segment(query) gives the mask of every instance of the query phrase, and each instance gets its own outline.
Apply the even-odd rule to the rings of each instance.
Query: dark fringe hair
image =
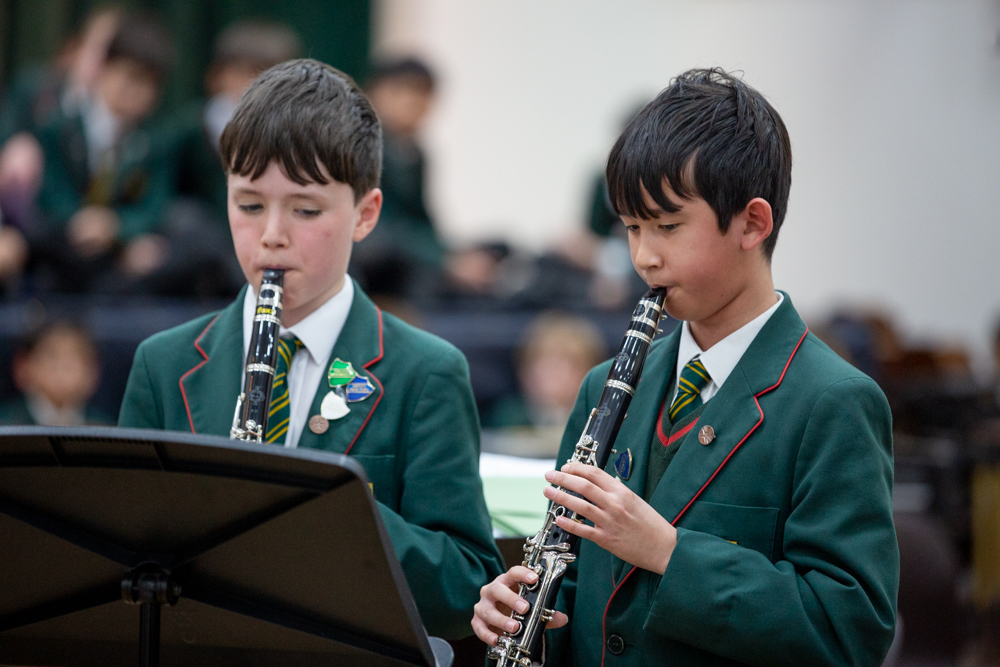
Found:
[[[172,38],[155,14],[143,11],[129,13],[124,16],[109,45],[106,58],[109,62],[121,59],[133,60],[139,63],[148,70],[161,82],[167,78],[174,64],[175,54]]]
[[[772,206],[773,231],[763,244],[764,255],[770,261],[786,211],[791,182],[792,157],[789,137],[781,117],[760,93],[740,79],[718,68],[689,70],[679,76],[634,118],[616,142],[609,156],[606,173],[611,202],[619,215],[650,220],[654,215],[643,199],[643,187],[659,207],[670,213],[678,211],[681,205],[667,197],[662,186],[665,181],[678,197],[688,200],[701,196],[717,215],[720,232],[726,233],[732,220],[752,198],[761,197]]]
[[[368,100],[352,78],[335,68],[311,59],[298,59],[279,64],[263,72],[247,90],[220,138],[220,152],[225,172],[257,179],[264,173],[272,161],[276,160],[287,177],[300,185],[329,182],[320,165],[333,180],[352,186],[356,201],[379,184],[382,165],[382,136],[380,123]]]

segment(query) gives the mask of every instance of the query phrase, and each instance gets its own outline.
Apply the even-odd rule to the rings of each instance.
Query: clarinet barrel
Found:
[[[534,585],[520,585],[519,595],[530,604],[524,615],[513,611],[510,617],[519,622],[518,632],[500,635],[497,646],[489,649],[488,656],[499,667],[528,667],[541,659],[541,641],[547,622],[552,619],[559,586],[569,564],[576,559],[579,548],[579,538],[560,529],[556,523],[558,516],[581,522],[585,519],[560,504],[552,503],[542,527],[537,534],[525,541],[523,565],[533,570],[539,576]],[[628,328],[613,363],[597,406],[593,408],[570,461],[604,468],[611,453],[612,447],[635,391],[653,338],[657,332],[666,293],[664,288],[654,288],[647,292],[635,308]],[[574,496],[581,496],[565,489],[559,489]]]
[[[262,443],[267,430],[267,423],[278,352],[278,345],[282,311],[283,281],[283,270],[265,268],[257,299],[250,342],[246,360],[243,390],[238,397],[230,437],[239,440]]]

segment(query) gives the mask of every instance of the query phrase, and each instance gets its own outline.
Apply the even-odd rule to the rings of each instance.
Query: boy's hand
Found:
[[[528,603],[518,596],[517,590],[520,583],[533,584],[537,579],[537,575],[531,570],[522,566],[515,566],[481,589],[481,598],[474,608],[475,613],[471,623],[475,633],[480,639],[491,646],[495,646],[499,636],[503,631],[512,632],[517,631],[518,623],[510,618],[512,608],[517,606],[519,614],[526,612]],[[560,628],[568,622],[567,614],[556,611],[552,620],[547,624],[545,628]]]
[[[597,467],[576,463],[568,463],[559,470],[546,473],[546,481],[584,496],[585,500],[570,495],[553,487],[547,487],[544,492],[545,496],[593,522],[593,526],[575,522],[563,517],[557,519],[558,526],[565,531],[589,540],[627,562],[658,574],[664,573],[677,540],[677,530],[661,515],[620,481]]]

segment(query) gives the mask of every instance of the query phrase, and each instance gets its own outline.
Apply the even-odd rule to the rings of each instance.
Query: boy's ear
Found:
[[[365,194],[356,206],[359,215],[355,227],[353,238],[353,242],[358,242],[364,239],[374,228],[377,223],[380,213],[383,201],[383,196],[382,191],[378,188],[373,188]]]
[[[745,250],[750,250],[760,245],[773,232],[773,221],[771,205],[764,199],[759,197],[751,200],[744,209],[741,215],[745,221],[741,238],[741,247]]]

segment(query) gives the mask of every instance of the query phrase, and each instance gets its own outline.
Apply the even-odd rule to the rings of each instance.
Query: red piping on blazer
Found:
[[[670,525],[675,525],[695,501],[715,478],[736,452],[756,430],[763,421],[764,415],[757,399],[775,389],[781,384],[791,362],[805,338],[809,332],[809,328],[807,327],[792,352],[784,367],[782,372],[775,384],[761,391],[754,395],[754,400],[760,415],[758,420],[747,434],[742,438],[710,477],[675,518]],[[607,650],[606,641],[606,617],[612,601],[620,588],[636,570],[638,566],[633,566],[612,593],[606,606],[602,622],[602,667]]]
[[[194,341],[194,345],[203,358],[203,360],[180,377],[179,385],[192,433],[196,433],[188,400],[184,386],[184,381],[189,375],[197,370],[209,361],[209,357],[201,347],[199,342],[214,324],[219,317],[216,315]]]
[[[379,352],[378,356],[364,364],[361,368],[366,369],[380,389],[380,393],[371,408],[365,420],[345,451],[344,456],[349,453],[358,439],[361,433],[367,425],[379,403],[384,395],[384,388],[382,384],[369,367],[373,365],[382,359],[384,355],[383,334],[383,320],[381,308],[376,307],[378,317],[379,329]]]
[[[668,439],[662,428],[662,422],[664,407],[665,403],[661,405],[657,419],[657,434],[664,447],[667,447],[688,433],[695,425],[699,421],[700,417],[696,419],[689,424],[672,435]]]

